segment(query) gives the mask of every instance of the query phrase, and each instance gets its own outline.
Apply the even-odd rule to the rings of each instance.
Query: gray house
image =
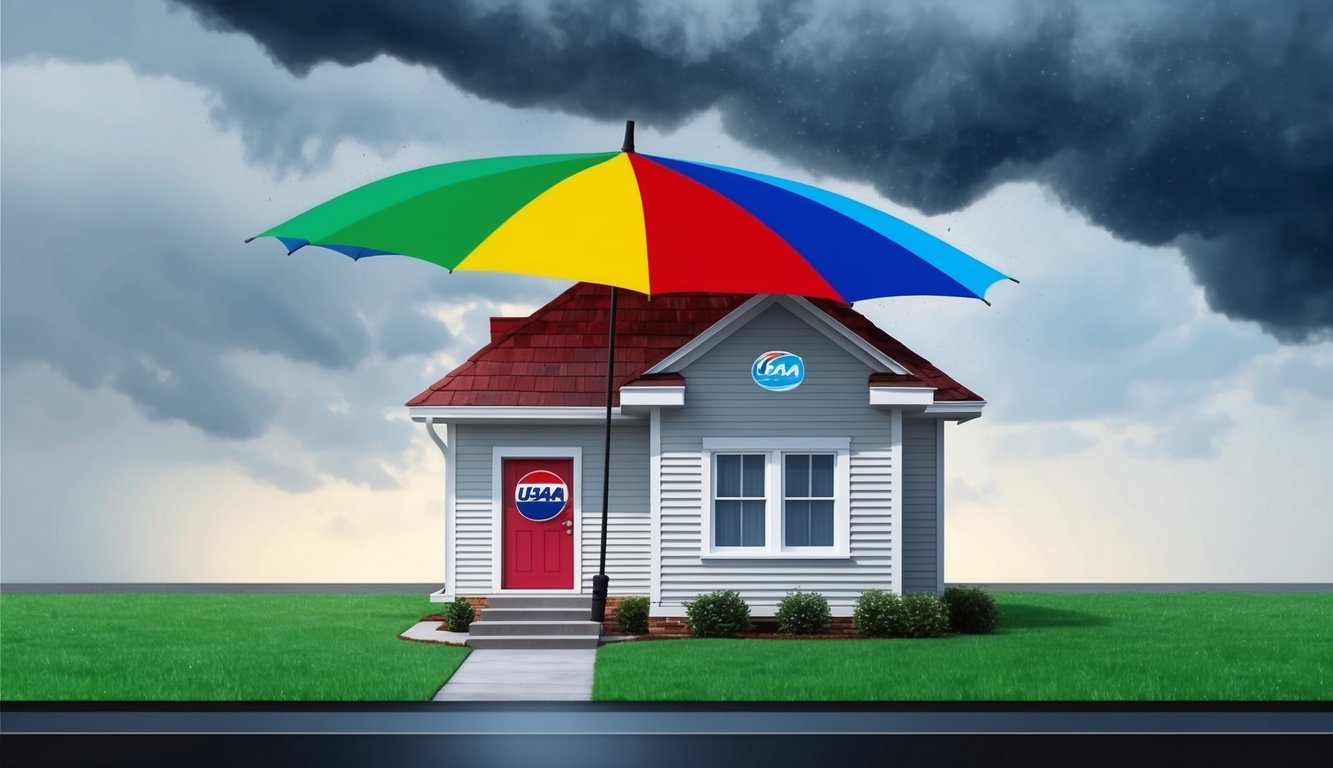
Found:
[[[654,617],[682,617],[684,601],[714,589],[736,589],[758,617],[771,616],[779,599],[794,589],[821,592],[837,616],[849,616],[857,594],[872,587],[894,592],[943,590],[943,424],[978,418],[986,402],[879,329],[846,304],[784,296],[689,294],[648,297],[623,291],[618,315],[607,566],[611,595],[649,595]],[[435,600],[506,595],[588,595],[598,566],[608,288],[578,283],[527,318],[492,318],[492,342],[407,404],[413,420],[424,424],[443,454],[445,466],[445,577]]]

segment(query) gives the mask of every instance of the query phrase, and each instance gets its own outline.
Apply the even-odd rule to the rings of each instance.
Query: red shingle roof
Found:
[[[517,322],[436,383],[406,404],[410,406],[598,406],[605,404],[605,375],[609,289],[601,285],[578,283],[526,318]],[[614,379],[616,404],[621,385],[683,384],[682,377],[638,379],[642,374],[751,298],[749,294],[675,294],[650,297],[622,289],[619,295]],[[982,399],[878,328],[848,305],[812,298],[813,304],[910,371],[911,377],[895,376],[884,385],[936,387],[936,401],[978,400]],[[872,374],[871,383],[878,383],[883,374]]]

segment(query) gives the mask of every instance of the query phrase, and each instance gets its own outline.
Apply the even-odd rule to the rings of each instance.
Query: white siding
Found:
[[[492,539],[495,516],[492,481],[493,448],[508,446],[582,446],[582,475],[581,481],[582,591],[591,592],[591,577],[598,571],[603,463],[603,423],[584,424],[457,424],[455,438],[457,569],[453,594],[465,596],[484,595],[493,592],[494,557]],[[650,550],[648,424],[644,422],[614,422],[612,430],[611,490],[608,529],[607,569],[611,594],[649,595]]]
[[[791,590],[821,591],[838,613],[846,614],[858,594],[867,588],[897,589],[893,558],[896,531],[894,464],[902,449],[892,433],[892,412],[868,405],[868,375],[872,370],[783,306],[772,306],[682,370],[686,380],[686,403],[683,408],[662,410],[661,601],[656,613],[680,614],[680,602],[715,589],[737,589],[750,604],[754,615],[771,615],[773,605]],[[701,559],[701,521],[709,502],[700,476],[703,437],[850,437],[850,558],[828,560],[775,558],[736,560]],[[804,384],[783,394],[760,390],[750,378],[749,368],[759,354],[776,348],[802,356],[807,368]]]
[[[937,420],[924,418],[907,418],[903,420],[904,434],[903,487],[904,521],[903,553],[904,587],[906,591],[939,591],[943,587],[938,583],[937,554]]]

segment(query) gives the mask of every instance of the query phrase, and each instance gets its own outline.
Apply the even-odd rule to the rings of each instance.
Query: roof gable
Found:
[[[610,288],[580,282],[498,336],[426,390],[407,402],[408,406],[492,406],[587,407],[605,404],[607,334]],[[872,376],[894,376],[896,382],[936,387],[935,400],[978,400],[982,399],[878,328],[846,304],[825,300],[731,294],[689,293],[648,296],[623,289],[619,292],[613,402],[619,404],[619,388],[632,382],[639,386],[680,368],[661,364],[743,307],[769,306],[763,302],[781,300],[805,309],[806,320],[834,340],[841,335],[843,347],[881,363]],[[745,323],[743,314],[711,334],[717,341]]]
[[[910,372],[890,357],[816,307],[808,300],[800,297],[777,295],[758,295],[751,298],[718,322],[649,369],[647,374],[655,374],[681,371],[738,330],[774,306],[782,306],[876,372],[911,376]]]

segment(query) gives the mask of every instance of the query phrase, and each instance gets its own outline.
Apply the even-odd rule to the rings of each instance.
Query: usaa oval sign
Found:
[[[769,391],[780,392],[791,390],[797,387],[803,382],[805,371],[803,360],[797,355],[784,351],[769,351],[760,355],[752,365],[751,372],[752,378],[758,386]]]
[[[568,503],[568,486],[561,477],[547,470],[536,470],[527,473],[517,481],[515,488],[515,505],[519,513],[525,518],[534,522],[544,522],[552,519],[564,511]]]

